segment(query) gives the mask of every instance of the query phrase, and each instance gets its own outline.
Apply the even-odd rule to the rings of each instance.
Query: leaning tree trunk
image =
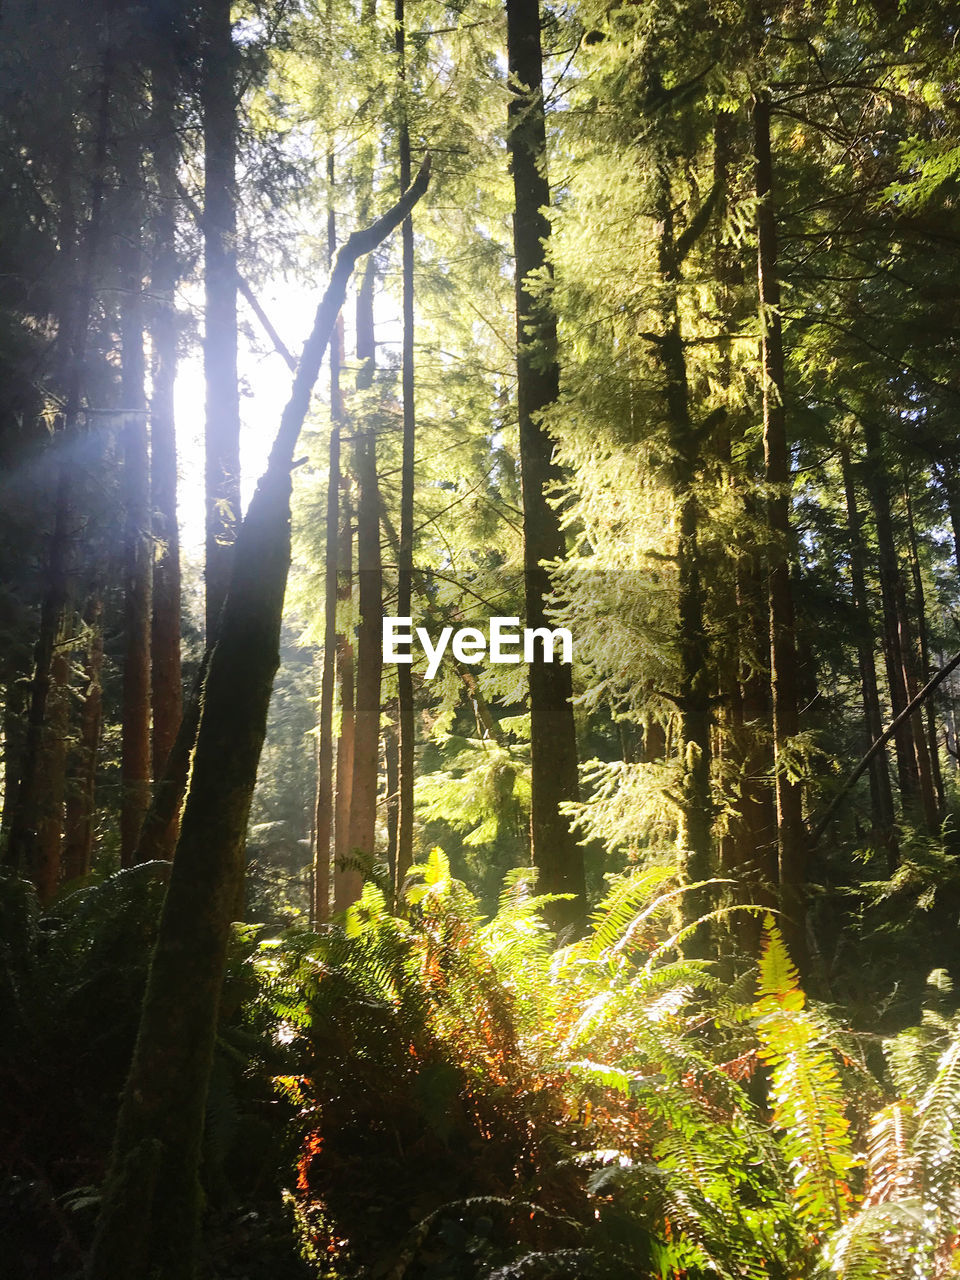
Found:
[[[546,142],[539,0],[506,0],[508,61],[511,91],[508,107],[508,142],[514,189],[514,234],[517,335],[517,388],[522,505],[526,626],[533,629],[547,626],[545,602],[551,590],[550,576],[543,563],[564,557],[565,543],[558,515],[547,499],[547,489],[559,476],[550,435],[541,421],[542,412],[556,400],[559,389],[556,318],[550,302],[535,295],[530,286],[531,276],[548,268],[545,246],[551,230],[545,211],[551,201],[546,173]],[[546,662],[541,651],[528,666],[531,725],[531,848],[540,892],[573,895],[550,909],[552,923],[559,928],[582,929],[586,911],[584,856],[561,805],[578,799],[577,751],[570,666]]]
[[[204,1117],[232,911],[242,879],[242,849],[279,652],[283,600],[290,561],[290,508],[292,459],[323,356],[357,258],[375,248],[399,223],[427,187],[429,167],[425,162],[416,181],[392,210],[366,230],[353,234],[340,251],[298,368],[267,466],[240,529],[231,580],[207,674],[190,787],[146,989],[132,1064],[122,1097],[110,1167],[88,1269],[90,1280],[142,1280],[160,1274],[167,1280],[187,1280],[195,1274],[201,1199],[198,1177]]]
[[[764,478],[767,491],[768,587],[772,705],[777,814],[779,899],[784,918],[784,933],[794,956],[801,964],[806,954],[806,855],[801,785],[786,773],[784,757],[791,739],[799,733],[798,667],[793,596],[789,558],[791,536],[790,509],[791,468],[786,429],[785,374],[778,261],[776,213],[773,201],[769,95],[760,91],[754,103],[755,184],[757,197],[758,275],[763,393]]]
[[[231,0],[204,0],[204,38],[201,89],[204,148],[204,209],[203,213],[205,302],[204,367],[206,386],[205,464],[206,504],[206,546],[205,550],[206,628],[208,642],[212,641],[230,577],[232,552],[240,519],[240,426],[237,366],[236,137],[236,52],[232,37]]]

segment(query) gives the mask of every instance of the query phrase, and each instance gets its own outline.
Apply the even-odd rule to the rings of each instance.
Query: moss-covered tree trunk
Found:
[[[202,1196],[197,1175],[229,931],[242,877],[242,850],[279,651],[282,609],[290,558],[290,503],[293,454],[322,359],[357,258],[375,248],[398,224],[426,188],[427,165],[393,210],[364,231],[353,234],[341,250],[300,362],[268,463],[239,532],[230,583],[206,677],[191,781],[143,1004],[132,1064],[122,1097],[110,1167],[87,1274],[93,1280],[187,1279],[194,1276]]]

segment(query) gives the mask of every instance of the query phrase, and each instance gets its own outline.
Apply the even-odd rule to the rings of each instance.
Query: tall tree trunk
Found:
[[[342,878],[341,895],[344,906],[358,899],[362,890],[364,864],[373,857],[375,841],[379,764],[382,657],[382,578],[380,532],[380,503],[374,426],[368,420],[357,433],[353,464],[358,486],[357,523],[358,609],[353,772],[350,801],[349,850]],[[373,383],[375,362],[374,303],[375,262],[369,258],[357,299],[357,355],[360,363],[357,379],[358,391],[369,390]]]
[[[769,636],[766,621],[767,610],[762,572],[755,556],[738,562],[736,592],[738,616],[747,622],[741,631],[737,667],[738,696],[734,699],[734,749],[737,755],[740,774],[739,810],[731,832],[733,849],[729,873],[742,883],[739,900],[766,903],[775,899],[778,876],[777,824],[770,720]],[[744,936],[755,945],[755,930],[746,922]]]
[[[232,551],[240,518],[240,428],[237,356],[236,147],[236,53],[232,37],[231,0],[204,0],[204,36],[201,93],[204,147],[204,209],[203,213],[205,302],[204,360],[206,391],[205,461],[206,471],[206,628],[208,641],[213,637],[229,580]]]
[[[937,471],[946,498],[954,549],[954,558],[958,571],[960,571],[960,469],[954,460],[948,458],[937,463]]]
[[[336,910],[341,911],[349,905],[345,895],[344,877],[349,859],[350,818],[355,732],[355,655],[349,632],[338,634],[336,653],[338,686],[340,691],[340,726],[337,742],[335,828],[334,834],[335,868],[334,898]],[[353,568],[353,516],[349,476],[343,476],[341,488],[342,513],[338,545],[338,602],[345,606],[352,598]]]
[[[103,226],[104,198],[111,119],[114,57],[112,44],[108,43],[102,63],[91,165],[90,212],[79,238],[72,232],[64,237],[64,254],[70,256],[71,268],[58,327],[65,375],[63,423],[55,446],[61,453],[55,464],[57,479],[45,581],[31,683],[20,775],[12,804],[7,861],[26,870],[35,858],[42,792],[43,742],[47,698],[51,687],[51,668],[69,597],[73,547],[73,472],[64,450],[79,429],[84,391],[86,356],[95,275],[98,265]],[[74,219],[68,197],[63,206],[66,218],[72,227]]]
[[[403,420],[397,615],[403,617],[411,616],[413,563],[415,456],[414,289],[414,252],[413,217],[405,220],[401,229],[402,261],[402,358],[401,373]],[[393,883],[395,896],[399,900],[402,883],[413,861],[414,796],[415,786],[415,717],[412,666],[402,663],[397,666],[398,694],[398,767],[396,839]],[[411,152],[406,94],[405,0],[395,0],[396,39],[399,85],[399,116],[398,139],[400,186],[405,190],[411,179]]]
[[[926,606],[913,505],[906,473],[904,473],[903,493],[907,527],[908,548],[913,586],[912,612],[916,622],[917,641],[919,652],[913,655],[919,659],[918,678],[914,684],[925,685],[930,678],[931,669],[929,637],[926,614]],[[922,737],[924,718],[926,723],[926,753],[929,764],[930,783],[935,794],[931,798],[937,827],[946,801],[940,764],[939,745],[937,728],[936,707],[932,699],[927,703],[917,728],[917,736]]]
[[[314,874],[313,897],[315,922],[322,923],[329,918],[331,850],[334,794],[333,777],[333,708],[336,677],[337,636],[336,627],[338,577],[341,430],[343,411],[340,383],[343,331],[342,316],[338,316],[337,324],[329,348],[331,433],[330,437],[325,536],[323,664],[320,689],[317,761],[317,789],[314,828]],[[327,158],[329,195],[328,218],[328,253],[331,266],[336,249],[336,225],[333,201],[334,177],[334,159],[332,149]]]
[[[346,885],[343,880],[349,859],[349,812],[353,787],[353,744],[356,734],[356,659],[349,631],[337,636],[337,682],[340,693],[340,726],[337,738],[337,804],[334,811],[334,904],[339,912],[347,909]],[[338,600],[346,605],[353,593],[353,517],[348,480],[344,476],[342,525],[340,529],[338,559]]]
[[[539,0],[506,0],[510,96],[508,106],[508,145],[513,179],[519,445],[522,493],[526,627],[535,629],[547,625],[545,602],[552,586],[544,563],[565,556],[565,543],[558,515],[545,496],[549,484],[559,477],[549,433],[541,422],[542,412],[556,400],[559,388],[556,318],[549,300],[535,297],[529,286],[530,276],[548,267],[545,246],[551,230],[545,211],[551,202],[546,171],[546,144]],[[573,898],[554,904],[549,914],[555,927],[579,931],[583,927],[586,907],[583,853],[560,805],[578,799],[577,750],[570,666],[546,662],[541,650],[528,665],[531,724],[531,846],[540,892],[571,894]]]
[[[678,844],[686,880],[692,883],[708,880],[713,870],[711,771],[711,658],[704,620],[704,593],[699,534],[700,511],[694,488],[698,462],[698,446],[690,415],[688,379],[677,302],[678,267],[675,251],[669,189],[663,181],[658,199],[659,221],[658,264],[664,296],[662,304],[664,332],[656,342],[657,356],[665,378],[664,405],[671,450],[670,482],[678,505],[678,532],[676,558],[678,574],[678,609],[677,636],[680,660],[680,706],[681,796]],[[686,894],[683,907],[688,924],[701,917],[711,904],[704,890]]]
[[[403,885],[397,874],[397,861],[399,817],[399,736],[397,723],[392,721],[384,726],[382,734],[384,763],[385,791],[385,802],[387,833],[387,858],[391,885],[396,886]]]
[[[96,767],[100,744],[102,717],[102,687],[101,683],[103,656],[102,601],[98,595],[88,605],[85,621],[87,630],[86,656],[83,671],[84,687],[80,708],[77,740],[72,748],[67,791],[65,830],[63,853],[63,878],[68,881],[88,874],[91,869],[94,841]]]
[[[764,480],[767,489],[768,567],[768,591],[772,709],[776,787],[780,905],[784,915],[784,933],[795,957],[801,964],[806,954],[805,915],[807,857],[800,784],[789,777],[783,765],[789,742],[799,731],[798,670],[793,596],[789,559],[791,539],[790,508],[791,470],[786,430],[784,357],[770,131],[770,103],[768,94],[761,90],[754,102],[755,179],[757,200],[758,273],[763,391]]]
[[[866,578],[866,555],[863,542],[862,527],[849,451],[844,444],[840,452],[848,524],[853,602],[858,620],[856,639],[867,747],[881,736],[883,729],[882,714],[878,689]],[[886,753],[882,750],[870,764],[870,785],[875,831],[887,850],[889,870],[894,870],[898,856],[893,799],[890,783]]]
[[[65,807],[67,740],[69,725],[70,642],[62,638],[56,649],[51,665],[51,682],[43,740],[43,763],[36,851],[30,877],[36,887],[40,902],[47,905],[54,897],[60,884]]]
[[[202,696],[211,650],[209,644],[205,649],[189,695],[185,701],[182,716],[162,774],[156,779],[153,797],[142,826],[137,850],[134,859],[135,863],[166,859],[170,829],[179,829],[179,815],[187,786],[191,757],[196,740],[202,703]]]
[[[898,717],[907,705],[909,698],[904,672],[902,617],[899,601],[903,594],[894,536],[888,478],[882,456],[879,433],[872,422],[864,420],[861,424],[865,445],[866,479],[876,530],[883,616],[884,653],[888,687],[893,716]],[[900,724],[894,737],[899,786],[904,810],[915,815],[921,804],[920,781],[912,722],[908,720]]]
[[[4,849],[4,861],[10,861],[9,836],[18,782],[21,776],[25,721],[27,708],[26,689],[30,674],[28,653],[17,653],[10,660],[5,672],[3,707],[3,756],[2,760],[3,778],[2,784],[3,804],[0,832]]]
[[[165,33],[168,37],[159,53],[154,71],[151,127],[153,162],[158,192],[158,205],[154,223],[152,278],[152,395],[150,409],[152,506],[155,549],[153,588],[152,659],[153,732],[152,749],[154,779],[162,778],[183,712],[181,657],[181,582],[177,504],[177,460],[174,407],[178,336],[174,292],[179,274],[175,240],[178,151],[175,100],[177,80],[172,50],[172,33]],[[160,852],[164,858],[172,858],[178,829],[176,817],[166,831]]]
[[[290,560],[290,504],[293,455],[323,356],[356,259],[374,248],[396,227],[427,186],[426,166],[395,207],[365,231],[354,233],[341,249],[304,350],[267,466],[240,529],[229,588],[208,670],[190,787],[146,989],[132,1065],[122,1096],[112,1156],[88,1268],[89,1280],[144,1280],[159,1273],[166,1280],[191,1280],[195,1273],[201,1198],[198,1176],[204,1119],[231,917],[243,874],[243,841],[264,737],[272,683],[278,664],[283,601]]]
[[[121,338],[121,392],[124,415],[122,429],[124,508],[124,641],[121,725],[121,866],[131,866],[150,799],[151,759],[151,647],[153,551],[149,445],[145,384],[144,329],[140,228],[142,215],[141,168],[138,155],[126,165],[125,217],[121,232],[125,239],[123,285],[120,320]]]

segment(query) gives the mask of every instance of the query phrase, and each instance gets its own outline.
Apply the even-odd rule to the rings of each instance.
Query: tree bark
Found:
[[[915,618],[918,652],[914,651],[914,658],[920,660],[913,690],[915,694],[917,682],[924,684],[929,680],[931,671],[929,636],[926,614],[926,606],[915,521],[907,474],[904,474],[903,495],[907,526],[908,549],[913,587],[913,614]],[[926,754],[929,764],[929,776],[933,793],[930,797],[937,830],[945,803],[945,795],[940,763],[936,708],[931,699],[925,706],[925,715],[918,724],[917,735],[921,737],[924,718],[926,723]]]
[[[856,638],[864,718],[868,745],[880,737],[882,730],[882,716],[877,679],[866,580],[866,555],[863,542],[862,527],[849,451],[845,445],[841,447],[840,456],[847,514],[853,602],[858,621]],[[881,750],[870,763],[870,783],[875,832],[887,850],[889,870],[894,870],[898,859],[894,806],[885,752]]]
[[[397,615],[403,617],[411,616],[413,563],[416,412],[415,405],[414,334],[414,243],[412,218],[407,218],[401,229],[402,263],[402,352],[401,375],[403,418]],[[413,845],[415,782],[415,722],[412,666],[402,663],[397,666],[398,761],[396,843],[393,873],[394,894],[398,901],[404,879],[413,861]],[[398,150],[401,190],[409,185],[411,173],[411,152],[406,93],[405,0],[395,0],[396,50],[398,59],[399,99]]]
[[[801,785],[786,774],[783,758],[791,739],[799,733],[798,670],[793,596],[789,559],[791,540],[790,506],[791,468],[786,429],[785,373],[778,266],[777,228],[773,192],[769,95],[761,90],[754,101],[755,178],[757,201],[758,273],[763,391],[764,478],[767,491],[768,563],[768,593],[772,703],[778,837],[778,872],[780,903],[784,918],[784,936],[800,966],[806,954],[806,855]]]
[[[35,854],[30,874],[42,905],[50,904],[60,885],[65,808],[67,742],[69,720],[70,642],[62,637],[51,662],[51,687],[48,699],[43,738],[41,797]]]
[[[132,1066],[123,1092],[111,1162],[88,1268],[89,1280],[143,1280],[158,1273],[166,1280],[191,1280],[195,1273],[201,1198],[198,1176],[203,1125],[232,912],[242,880],[242,849],[279,652],[283,601],[290,560],[290,504],[293,455],[323,356],[357,258],[375,248],[399,223],[427,187],[427,164],[395,207],[365,231],[354,233],[340,250],[303,353],[269,459],[239,533],[231,580],[207,675],[190,788],[144,999]]]
[[[343,408],[340,384],[343,333],[342,316],[338,316],[336,328],[329,348],[331,433],[330,437],[325,535],[323,664],[320,690],[317,759],[317,789],[314,828],[314,880],[313,897],[315,922],[322,923],[329,919],[330,893],[331,842],[333,834],[334,770],[333,747],[333,709],[336,674],[337,637],[336,633],[341,465],[340,461]],[[331,265],[336,251],[336,224],[333,200],[334,158],[331,150],[327,159],[329,195],[328,220],[328,252]]]
[[[707,880],[714,873],[713,829],[711,711],[712,657],[704,621],[704,589],[699,536],[700,510],[694,487],[699,465],[700,441],[691,421],[690,398],[677,295],[680,274],[669,183],[661,167],[655,199],[658,223],[657,254],[662,332],[652,342],[663,379],[663,414],[669,446],[668,478],[677,508],[677,610],[676,633],[680,667],[677,700],[680,712],[680,798],[677,843],[684,878],[691,884]],[[712,905],[706,889],[686,892],[681,905],[687,925],[701,918]],[[706,934],[698,929],[687,949],[705,954]]]
[[[866,479],[876,530],[883,616],[884,654],[892,712],[898,726],[894,739],[901,799],[905,812],[916,814],[921,805],[921,792],[913,725],[908,719],[901,720],[900,715],[909,700],[905,676],[902,627],[903,613],[900,603],[903,593],[894,537],[888,478],[881,452],[879,432],[872,422],[863,419],[861,424],[865,445]]]
[[[178,149],[176,129],[176,70],[172,50],[172,32],[165,32],[153,73],[153,99],[151,125],[153,164],[158,192],[158,204],[154,222],[152,274],[152,394],[150,407],[151,475],[154,543],[153,612],[151,641],[153,718],[152,758],[154,779],[163,777],[183,713],[181,657],[181,582],[177,504],[177,460],[174,405],[178,336],[174,292],[179,275],[175,241]],[[158,853],[172,859],[178,829],[176,817],[171,823]]]
[[[64,880],[69,881],[87,874],[91,871],[94,838],[96,767],[100,743],[102,719],[102,666],[103,658],[102,603],[98,595],[90,602],[85,619],[88,632],[86,656],[84,666],[84,687],[79,716],[78,736],[71,753],[71,767],[67,791],[64,846],[62,859]]]
[[[340,903],[347,906],[361,896],[364,869],[374,854],[378,789],[382,660],[382,576],[380,534],[380,503],[374,426],[368,421],[358,430],[354,454],[354,467],[358,488],[357,521],[357,564],[359,623],[357,629],[357,648],[352,781],[351,785],[348,854],[342,875]],[[357,378],[358,391],[369,390],[373,382],[375,362],[374,301],[375,264],[369,259],[357,300],[357,356],[361,363]]]
[[[201,89],[204,149],[204,211],[205,305],[204,370],[206,386],[205,464],[206,480],[206,627],[208,640],[213,637],[229,580],[232,551],[240,519],[240,426],[237,366],[236,137],[236,51],[233,43],[230,0],[204,0],[204,35]]]
[[[76,270],[68,270],[69,284],[59,319],[58,343],[61,347],[64,370],[64,406],[62,424],[55,446],[62,452],[54,467],[57,477],[52,528],[31,683],[20,774],[12,803],[7,859],[13,865],[28,871],[35,857],[42,791],[43,739],[47,698],[51,688],[51,669],[57,641],[64,622],[69,596],[73,549],[73,474],[62,450],[79,429],[84,389],[88,336],[94,284],[102,238],[105,184],[112,110],[113,48],[109,42],[102,61],[91,168],[90,211],[84,230],[64,236],[64,253],[76,260]],[[74,218],[73,208],[65,207],[64,214],[72,226]]]
[[[556,318],[549,300],[532,292],[531,276],[549,269],[545,247],[551,230],[545,211],[551,201],[546,172],[546,144],[539,0],[506,0],[510,96],[508,106],[508,146],[513,179],[519,447],[521,477],[526,627],[537,628],[547,625],[545,601],[551,590],[550,575],[543,563],[565,556],[565,542],[558,515],[547,499],[548,486],[559,478],[550,435],[541,420],[542,412],[556,400],[559,389]],[[560,805],[578,799],[577,749],[570,666],[546,662],[541,651],[528,666],[531,725],[531,850],[540,892],[571,894],[571,899],[553,904],[548,915],[556,928],[579,932],[584,927],[586,906],[583,852]]]
[[[385,787],[385,803],[387,834],[387,857],[390,883],[394,888],[395,899],[399,899],[398,886],[402,886],[402,880],[398,877],[397,866],[397,850],[399,819],[399,739],[398,726],[395,721],[391,721],[384,726],[382,733]]]
[[[144,326],[140,230],[142,215],[142,178],[139,154],[128,158],[125,176],[127,186],[122,233],[125,239],[123,285],[120,320],[121,338],[122,447],[124,499],[124,641],[121,725],[121,866],[131,866],[150,799],[151,763],[151,643],[153,554],[149,443],[145,383]]]
[[[350,819],[355,733],[355,655],[349,632],[338,634],[336,653],[338,687],[340,691],[340,727],[337,742],[336,765],[336,794],[334,848],[334,898],[337,912],[346,909],[344,877],[350,850]],[[353,598],[353,519],[349,477],[343,475],[341,489],[342,514],[338,545],[338,603],[346,607]]]

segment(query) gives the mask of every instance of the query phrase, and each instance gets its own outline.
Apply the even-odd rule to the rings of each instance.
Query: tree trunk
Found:
[[[711,695],[712,661],[704,619],[704,592],[699,533],[700,511],[694,488],[699,462],[699,441],[691,421],[688,383],[677,296],[679,273],[674,235],[671,194],[662,172],[655,201],[659,227],[657,250],[663,332],[654,341],[655,355],[663,376],[663,411],[670,447],[668,477],[677,507],[677,544],[676,549],[678,608],[676,635],[679,653],[680,759],[681,763],[680,806],[677,843],[684,877],[690,883],[703,882],[713,874],[713,805],[711,791]],[[712,905],[707,890],[694,890],[684,895],[682,907],[686,924],[699,920]],[[706,944],[704,931],[698,931],[691,948],[703,952]]]
[[[87,874],[91,871],[94,837],[96,768],[100,742],[102,718],[102,687],[101,682],[103,655],[102,601],[97,597],[91,601],[85,620],[88,631],[86,657],[84,667],[84,690],[80,708],[78,738],[72,749],[66,801],[65,835],[62,861],[64,880],[69,881]]]
[[[151,645],[153,552],[149,446],[145,385],[142,261],[140,229],[142,215],[141,168],[138,155],[126,167],[125,215],[121,229],[125,241],[123,291],[120,320],[122,354],[121,391],[124,414],[122,429],[124,509],[124,643],[121,724],[121,866],[131,866],[150,799],[151,761]]]
[[[878,689],[866,578],[866,556],[862,534],[862,522],[858,506],[852,468],[848,449],[842,445],[840,455],[848,523],[853,603],[859,621],[856,638],[867,746],[879,738],[883,730],[882,714]],[[870,764],[870,785],[875,831],[888,852],[888,865],[891,872],[895,869],[898,859],[894,806],[885,752],[880,752]]]
[[[150,411],[152,505],[155,551],[153,584],[152,661],[153,734],[152,749],[154,779],[163,777],[183,713],[181,658],[181,583],[177,505],[177,461],[174,408],[174,389],[177,367],[177,322],[174,293],[179,273],[175,240],[178,149],[175,110],[176,76],[172,52],[166,44],[161,50],[154,71],[151,127],[153,160],[159,200],[154,223],[152,278],[152,394]],[[166,831],[160,855],[172,859],[178,829],[176,817]]]
[[[904,672],[903,638],[901,630],[902,614],[898,601],[902,596],[902,586],[894,539],[888,480],[881,453],[879,434],[874,424],[865,420],[861,424],[864,438],[867,486],[875,521],[883,614],[884,652],[888,686],[893,716],[898,718],[909,700]],[[904,811],[915,815],[921,803],[920,782],[912,722],[908,720],[900,724],[894,738],[899,784]]]
[[[772,704],[778,836],[778,870],[780,903],[784,916],[784,934],[795,958],[802,966],[806,951],[806,854],[800,783],[789,778],[784,767],[784,755],[799,730],[798,671],[793,595],[789,559],[791,540],[790,507],[791,469],[786,430],[785,377],[778,261],[776,210],[773,202],[769,96],[761,91],[754,102],[755,179],[757,200],[758,272],[763,390],[764,479],[767,490],[768,564],[768,592]]]
[[[912,611],[915,618],[919,653],[914,656],[919,658],[919,681],[915,680],[914,694],[917,683],[926,685],[931,673],[929,637],[926,614],[926,606],[916,529],[907,475],[904,474],[903,493],[907,525],[908,547],[913,587]],[[926,721],[926,752],[929,763],[930,781],[934,794],[928,798],[933,802],[936,830],[946,801],[940,763],[936,708],[931,699],[926,705],[924,716],[917,728],[917,736],[922,737],[922,724]]]
[[[108,42],[102,62],[92,162],[90,213],[76,252],[73,233],[64,237],[64,254],[76,255],[78,270],[68,272],[69,283],[60,317],[58,339],[61,346],[65,376],[63,423],[54,447],[62,454],[55,464],[57,479],[52,526],[24,740],[20,775],[12,803],[7,861],[26,870],[35,859],[42,790],[43,740],[47,698],[51,687],[51,664],[67,608],[73,553],[72,470],[62,451],[78,431],[84,388],[87,344],[94,285],[102,235],[106,170],[112,106],[113,48]],[[72,225],[74,211],[65,205],[65,216]]]
[[[546,488],[559,477],[549,433],[541,422],[541,413],[556,400],[559,388],[556,320],[550,301],[536,298],[528,285],[531,275],[548,267],[545,245],[551,230],[545,211],[551,201],[546,173],[546,145],[539,0],[506,0],[510,94],[508,106],[508,145],[513,179],[519,445],[522,496],[526,627],[537,628],[547,625],[545,601],[552,587],[544,562],[564,557],[565,542],[557,513],[547,500]],[[554,927],[580,932],[584,926],[586,906],[583,852],[560,805],[578,799],[577,743],[572,705],[571,667],[545,661],[541,650],[528,666],[531,725],[531,848],[540,892],[571,894],[573,898],[552,905],[549,914]]]
[[[25,695],[27,682],[29,678],[28,654],[17,654],[11,660],[5,672],[3,711],[3,806],[0,830],[0,842],[3,846],[5,862],[10,861],[9,836],[18,782],[21,776],[27,701]]]
[[[380,538],[380,501],[377,471],[375,430],[368,422],[357,433],[354,466],[358,486],[357,541],[359,623],[357,630],[357,647],[353,773],[351,785],[348,854],[342,877],[341,898],[345,906],[358,899],[363,888],[363,868],[374,856],[379,766],[382,657],[382,576]],[[369,259],[357,299],[357,355],[361,363],[357,378],[358,391],[372,387],[375,360],[374,301],[375,264]]]
[[[331,850],[333,830],[333,707],[336,678],[337,635],[336,628],[338,573],[341,432],[343,409],[340,382],[343,331],[342,316],[338,316],[335,332],[329,348],[331,433],[330,437],[325,539],[324,584],[324,638],[319,710],[317,761],[317,787],[314,829],[314,875],[313,898],[315,923],[322,923],[329,919]],[[327,159],[328,183],[330,191],[328,213],[328,254],[332,265],[336,247],[336,227],[333,203],[334,158],[331,150]]]
[[[213,637],[229,580],[232,551],[240,519],[240,427],[237,364],[236,143],[236,51],[233,43],[230,0],[204,0],[204,37],[201,91],[204,149],[204,211],[205,307],[204,370],[206,387],[205,467],[206,473],[206,549],[205,553],[206,627],[208,641]]]
[[[69,719],[70,644],[62,639],[57,647],[51,663],[51,683],[44,726],[39,815],[35,855],[30,871],[41,904],[47,905],[55,896],[61,879],[62,840],[64,825],[67,743]]]
[[[778,849],[772,745],[769,729],[771,716],[767,611],[761,565],[754,558],[738,563],[736,593],[738,614],[746,623],[741,632],[737,674],[738,692],[733,716],[735,745],[740,774],[740,795],[739,812],[732,831],[733,852],[731,874],[743,884],[739,900],[766,903],[775,901],[778,878]],[[755,931],[746,925],[752,945],[755,941]]]
[[[399,899],[398,887],[402,885],[402,880],[398,877],[397,866],[397,859],[399,828],[399,736],[397,723],[392,721],[384,726],[382,734],[384,763],[385,791],[385,802],[387,833],[387,855],[390,883],[395,889],[395,897]]]
[[[229,588],[206,680],[191,783],[144,999],[132,1067],[123,1092],[110,1167],[88,1269],[89,1280],[143,1280],[158,1273],[166,1280],[190,1280],[195,1273],[201,1198],[198,1176],[204,1117],[232,911],[242,882],[244,834],[264,737],[272,683],[278,664],[283,601],[290,560],[290,508],[292,459],[323,356],[356,259],[377,246],[397,225],[425,188],[429,171],[427,165],[395,208],[365,231],[354,233],[340,251],[305,348],[267,465],[240,530]]]
[[[350,819],[355,733],[355,655],[349,633],[338,634],[336,653],[338,686],[340,690],[340,726],[337,743],[336,766],[336,796],[334,840],[335,862],[334,898],[337,911],[345,910],[348,904],[344,879],[350,852]],[[338,542],[338,602],[346,606],[352,599],[353,557],[353,520],[349,477],[343,476],[341,489],[342,505],[341,524]]]
[[[413,562],[415,462],[414,285],[414,243],[412,218],[407,218],[401,229],[402,261],[402,354],[401,375],[403,416],[397,616],[411,617]],[[397,666],[398,696],[398,749],[397,824],[393,883],[395,897],[398,901],[404,879],[413,861],[413,841],[415,786],[415,717],[412,666],[402,663]],[[406,96],[405,27],[404,0],[395,0],[396,40],[400,97],[398,140],[400,184],[402,190],[409,185],[411,174],[411,151]]]

